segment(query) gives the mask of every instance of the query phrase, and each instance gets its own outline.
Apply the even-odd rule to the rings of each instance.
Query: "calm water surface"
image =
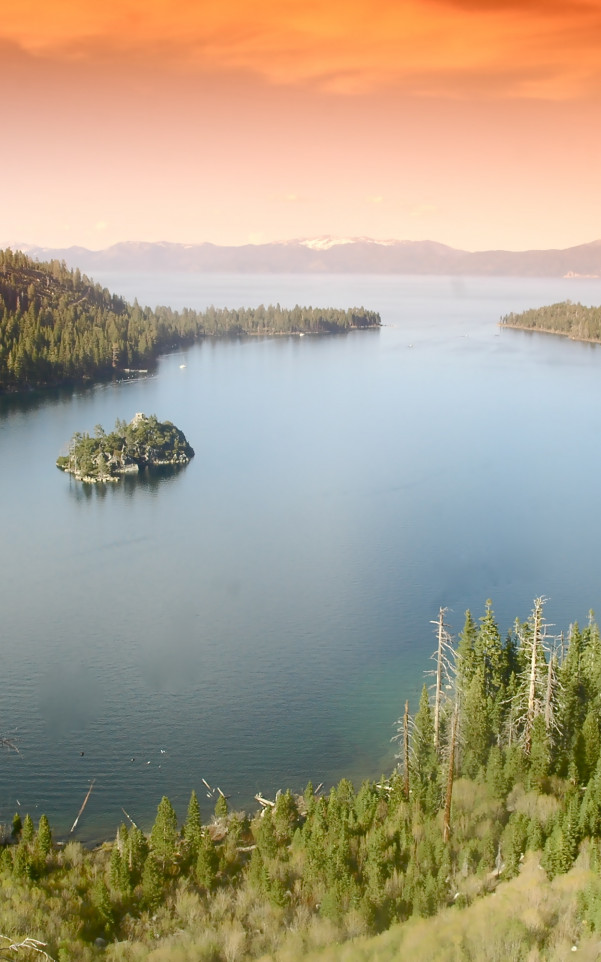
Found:
[[[199,307],[267,304],[362,305],[381,311],[383,330],[343,336],[212,341],[163,358],[154,376],[136,381],[0,401],[0,528],[2,543],[0,594],[3,683],[0,732],[15,734],[21,753],[1,756],[0,822],[16,812],[47,813],[59,836],[67,834],[93,777],[96,785],[74,837],[89,841],[114,832],[126,811],[148,828],[162,794],[168,794],[183,818],[192,787],[202,796],[202,778],[230,794],[234,807],[250,807],[253,794],[340,778],[374,776],[394,764],[390,738],[407,696],[415,707],[434,641],[431,621],[443,605],[456,633],[469,606],[478,617],[490,596],[502,631],[528,615],[534,596],[548,595],[547,616],[561,630],[600,606],[601,349],[556,338],[497,329],[498,318],[509,311],[565,299],[601,303],[600,281],[360,277],[98,276],[99,282],[140,303]],[[140,410],[181,426],[197,454],[177,475],[157,474],[104,487],[84,487],[55,469],[55,458],[74,432],[132,417]]]

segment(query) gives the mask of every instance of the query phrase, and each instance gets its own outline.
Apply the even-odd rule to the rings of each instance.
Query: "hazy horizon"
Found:
[[[564,249],[601,235],[601,202],[595,162],[601,139],[599,123],[601,2],[508,3],[496,0],[480,5],[470,0],[390,0],[276,4],[272,1],[169,5],[163,0],[109,0],[101,6],[62,0],[25,0],[17,5],[0,0],[0,71],[5,97],[4,192],[0,236],[36,246],[62,248],[77,245],[96,250],[127,241],[245,245],[319,236],[428,239],[465,251]]]
[[[601,237],[595,237],[591,239],[559,247],[535,248],[501,248],[498,244],[489,248],[475,249],[456,248],[452,245],[448,245],[434,238],[425,238],[418,240],[403,238],[345,237],[335,237],[331,235],[321,235],[317,237],[296,237],[275,239],[271,241],[249,241],[236,244],[219,244],[209,240],[189,241],[169,241],[165,240],[149,241],[141,239],[118,240],[109,244],[93,247],[78,243],[53,246],[39,244],[26,240],[0,240],[0,249],[21,249],[26,253],[31,249],[58,249],[79,248],[98,253],[122,245],[142,245],[147,244],[188,247],[205,246],[228,247],[234,248],[249,246],[301,244],[310,247],[313,241],[330,241],[329,246],[340,246],[357,242],[388,246],[420,243],[445,246],[466,253],[484,253],[494,251],[505,251],[509,253],[524,253],[534,250],[565,250],[577,247],[601,244]]]

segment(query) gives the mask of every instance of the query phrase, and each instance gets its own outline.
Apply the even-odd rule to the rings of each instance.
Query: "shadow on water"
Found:
[[[70,493],[77,501],[81,502],[123,496],[130,498],[134,496],[136,492],[141,491],[155,495],[161,486],[174,481],[187,466],[185,463],[178,465],[166,465],[147,467],[136,472],[123,475],[116,481],[93,483],[88,483],[77,480],[69,475],[69,487]]]
[[[0,419],[5,419],[16,414],[29,414],[44,406],[63,404],[70,401],[77,394],[88,394],[92,392],[95,386],[91,384],[84,386],[80,385],[76,386],[72,385],[35,390],[25,393],[0,395]]]
[[[58,386],[35,389],[18,393],[0,394],[0,420],[6,419],[16,414],[27,414],[35,412],[38,408],[65,404],[70,402],[77,397],[89,397],[97,391],[116,385],[120,385],[138,382],[154,375],[154,368],[148,373],[143,374],[133,373],[129,376],[121,375],[110,378],[99,378],[94,381],[65,384]]]

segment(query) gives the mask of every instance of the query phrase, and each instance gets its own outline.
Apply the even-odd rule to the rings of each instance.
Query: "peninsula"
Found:
[[[186,464],[195,454],[182,432],[169,421],[159,422],[156,415],[147,416],[138,412],[129,424],[124,421],[117,420],[113,431],[107,434],[101,425],[97,425],[93,437],[86,433],[75,433],[69,444],[69,454],[58,457],[56,464],[60,469],[72,474],[77,479],[89,483],[117,481],[122,474],[136,472],[149,466]]]
[[[208,337],[230,337],[343,333],[355,329],[380,328],[380,315],[363,307],[337,308],[301,307],[283,308],[279,304],[235,309],[209,307],[204,311],[159,306],[153,310],[127,301],[95,283],[78,270],[70,271],[63,261],[37,262],[18,251],[0,250],[0,392],[17,392],[57,385],[125,378],[143,372],[154,366],[160,354]]]
[[[568,300],[550,305],[527,310],[518,314],[512,313],[501,318],[500,323],[502,327],[513,328],[560,335],[576,340],[597,343],[601,342],[601,307],[588,307]]]

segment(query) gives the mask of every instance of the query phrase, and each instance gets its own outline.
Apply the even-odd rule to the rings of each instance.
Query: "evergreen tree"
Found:
[[[600,753],[601,744],[598,717],[596,709],[589,709],[584,720],[581,730],[577,734],[574,746],[574,755],[579,777],[581,783],[586,785],[595,770]]]
[[[195,873],[198,884],[203,887],[206,891],[212,891],[216,884],[219,860],[214,844],[209,834],[205,833],[202,837],[199,846],[195,869]]]
[[[298,822],[299,815],[297,804],[289,789],[284,792],[279,794],[276,799],[276,803],[273,813],[273,826],[278,845],[288,845],[291,840]]]
[[[414,720],[414,727],[412,743],[413,757],[413,780],[417,797],[425,801],[428,787],[436,778],[438,767],[434,739],[434,730],[433,717],[426,686],[424,685],[421,694],[419,708]]]
[[[597,837],[601,837],[601,759],[599,759],[594,772],[587,785],[583,796],[579,816],[581,833],[585,836]]]
[[[468,777],[475,778],[481,768],[485,766],[492,738],[492,729],[488,708],[486,690],[485,667],[481,662],[475,669],[462,701],[461,720],[461,730],[463,742],[463,757],[461,769]]]
[[[167,797],[163,796],[158,806],[156,818],[150,833],[150,849],[154,859],[164,874],[169,865],[173,864],[178,840],[177,817],[172,805]]]
[[[457,677],[458,687],[460,692],[465,692],[469,686],[475,670],[475,649],[478,633],[478,628],[469,609],[465,613],[465,620],[463,629],[459,636],[458,641],[456,662],[457,666]]]
[[[35,829],[33,821],[30,815],[27,813],[23,822],[23,827],[21,836],[21,840],[24,845],[29,845],[33,843],[35,838]]]
[[[108,889],[103,879],[99,879],[94,885],[92,891],[92,902],[96,911],[99,922],[103,931],[106,935],[110,935],[114,927],[115,919],[113,907]]]
[[[42,814],[39,821],[36,842],[36,848],[44,860],[47,857],[51,850],[52,846],[52,837],[49,823],[47,817],[43,814]]]
[[[154,855],[150,854],[145,861],[142,876],[142,894],[144,907],[149,911],[155,911],[160,905],[163,893],[162,870]]]
[[[196,792],[192,790],[188,807],[186,820],[183,829],[183,836],[185,840],[188,852],[193,859],[197,856],[202,836],[202,827],[199,803],[197,797]]]
[[[529,760],[530,769],[529,774],[529,782],[532,787],[541,790],[549,773],[551,757],[549,738],[546,728],[543,716],[539,714],[534,720],[532,728],[532,739]]]
[[[215,805],[215,816],[219,819],[227,817],[229,809],[228,808],[227,800],[224,795],[220,794]]]

